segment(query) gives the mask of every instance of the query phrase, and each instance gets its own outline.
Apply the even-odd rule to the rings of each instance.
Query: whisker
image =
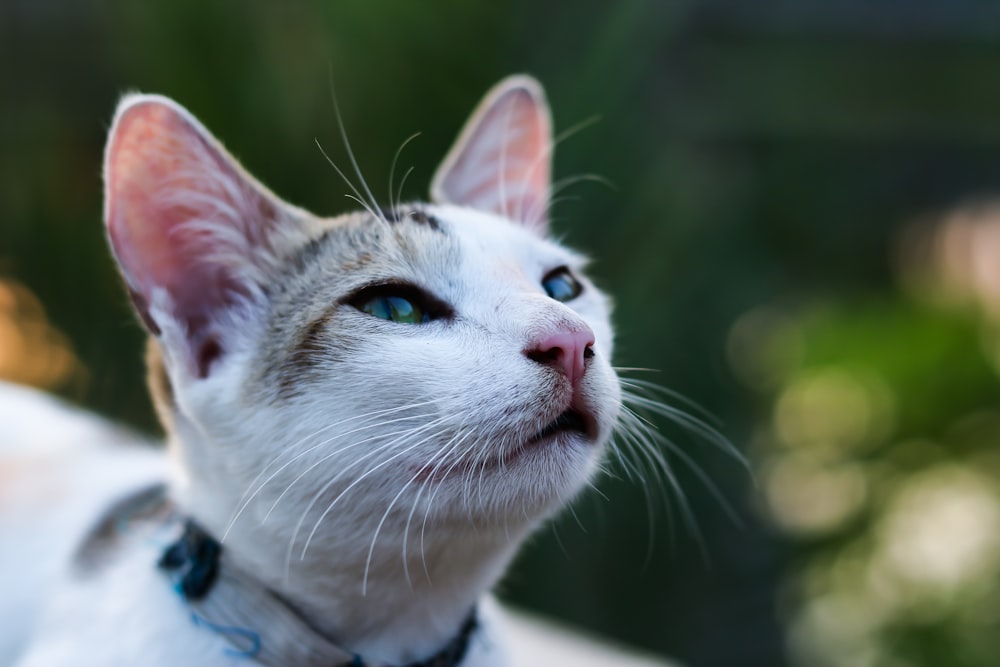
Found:
[[[503,446],[495,448],[492,452],[490,449],[484,449],[477,453],[472,463],[471,470],[473,473],[477,467],[479,471],[477,486],[477,497],[480,504],[483,504],[483,486],[482,488],[483,477],[488,467],[490,459],[495,455],[498,467],[502,467],[503,463]],[[494,423],[482,435],[480,439],[483,442],[493,442],[497,437],[497,432],[502,426],[498,423]],[[505,445],[508,443],[502,441],[500,445]]]
[[[364,208],[376,219],[384,219],[384,217],[369,205],[364,202],[364,198],[361,193],[347,177],[339,167],[326,152],[317,138],[314,141],[321,153],[328,163],[352,190],[355,196],[350,198],[361,203]]]
[[[438,402],[436,399],[402,406],[374,411],[360,415],[353,416],[330,424],[320,429],[313,434],[301,439],[294,445],[287,448],[266,465],[248,487],[244,495],[239,508],[231,519],[223,535],[223,543],[236,522],[256,496],[262,491],[264,487],[291,464],[320,447],[324,446],[338,437],[345,437],[362,430],[409,419],[419,418],[421,415],[408,416],[384,422],[378,422],[357,428],[318,443],[294,456],[277,470],[266,480],[248,497],[250,490],[264,475],[267,471],[283,454],[291,452],[309,439],[323,432],[356,420],[373,418]]]
[[[753,472],[747,459],[724,435],[711,425],[673,406],[623,390],[622,395],[624,400],[639,407],[646,409],[669,419],[678,425],[693,433],[700,435],[707,441],[720,450],[728,454],[753,476]]]
[[[323,520],[333,509],[340,500],[351,490],[376,471],[409,452],[421,444],[435,436],[437,434],[427,437],[407,447],[371,468],[348,485],[328,506],[317,520],[313,528],[309,534],[303,547],[300,560],[304,560],[306,554],[309,546]],[[445,418],[441,417],[419,428],[424,430],[443,422]]]
[[[426,505],[421,527],[420,538],[420,547],[425,575],[429,582],[430,576],[425,557],[425,537],[427,522],[431,508],[436,497],[443,484],[438,484],[428,501]],[[473,441],[462,455],[455,457],[451,464],[443,473],[442,479],[447,479],[453,469],[457,466],[464,460],[467,453],[471,451],[482,438]],[[434,475],[440,470],[440,466],[435,466]]]
[[[354,201],[363,207],[371,214],[376,218],[381,219],[384,214],[380,212],[376,213],[367,203],[355,196],[351,194],[345,194],[344,196],[350,200]]]
[[[637,391],[643,391],[650,395],[661,394],[678,401],[701,414],[707,420],[717,427],[721,427],[721,421],[705,407],[680,393],[652,382],[636,378],[619,377],[619,382]],[[615,368],[616,372],[635,371],[645,371],[650,369],[633,368],[629,369],[621,368]]]
[[[285,455],[291,453],[310,439],[333,428],[354,421],[382,416],[439,402],[438,398],[431,400],[358,414],[329,424],[302,438],[293,445],[286,447],[268,462],[249,485],[239,501],[240,506],[228,523],[221,541],[224,543],[226,538],[238,519],[253,499],[273,477],[266,481],[248,498],[253,488],[266,473],[269,468]],[[317,448],[329,442],[325,441],[292,458],[287,464],[277,471],[278,473],[293,462]],[[352,429],[343,435],[348,435],[357,431]],[[371,426],[376,426],[384,422],[379,422]]]
[[[266,521],[289,490],[307,474],[333,457],[348,450],[386,436],[405,435],[411,433],[413,429],[407,429],[386,434],[379,434],[360,440],[328,453],[301,472],[291,481],[276,499],[261,521]],[[422,418],[429,415],[418,415],[372,425],[366,428],[381,426],[408,419]],[[376,454],[387,446],[392,446],[392,442],[380,446],[356,461],[360,461]]]
[[[404,440],[408,437],[433,427],[444,421],[442,417],[408,431],[380,446],[371,452],[351,463],[323,485],[315,494],[302,513],[290,539],[288,548],[286,552],[286,580],[287,578],[295,542],[309,513],[326,491],[349,471],[357,465]]]
[[[650,471],[662,474],[660,479],[664,480],[669,488],[673,490],[678,503],[681,519],[694,539],[704,560],[708,563],[709,559],[704,538],[698,525],[691,507],[678,480],[661,454],[654,448],[647,445],[633,433],[624,433],[626,442],[631,442],[633,451],[648,463]]]
[[[655,481],[653,488],[658,490],[664,507],[670,509],[670,504],[666,492],[672,486],[670,478],[673,474],[668,461],[649,439],[648,433],[642,427],[638,421],[638,417],[623,405],[622,419],[628,420],[629,428],[621,434],[624,441],[638,458],[636,463],[643,463]],[[649,497],[649,506],[652,507],[652,499]]]
[[[549,187],[547,197],[535,203],[533,208],[528,211],[530,217],[537,213],[543,215],[549,210],[558,202],[567,198],[560,198],[555,196],[570,186],[580,182],[594,182],[605,186],[616,192],[619,188],[615,184],[606,178],[596,174],[588,173],[561,179],[552,183]],[[536,210],[540,205],[544,209],[541,211]]]
[[[610,503],[610,498],[595,484],[591,480],[587,480],[586,485],[597,495],[605,501]],[[586,530],[583,531],[586,532]]]
[[[557,145],[574,135],[600,121],[600,115],[594,115],[579,122],[563,131],[550,140],[543,151],[536,155],[529,166],[521,183],[521,192],[525,191],[534,173],[545,161],[550,159]],[[518,203],[515,220],[522,222],[532,218],[521,217],[523,213],[523,197]],[[545,199],[547,203],[552,195],[550,191]],[[527,213],[534,213],[533,209]]]
[[[407,179],[414,170],[414,167],[410,166],[404,174],[401,180],[397,190],[396,197],[396,206],[397,214],[398,216],[398,211],[401,205],[401,202],[403,189]]]
[[[653,427],[645,427],[646,432],[649,437],[669,449],[671,453],[680,459],[702,483],[727,515],[737,526],[743,527],[743,521],[736,513],[732,506],[718,487],[705,472],[681,447],[658,431]]]
[[[428,477],[421,485],[414,500],[413,505],[408,515],[403,535],[402,554],[405,579],[412,590],[412,582],[409,571],[409,565],[407,555],[407,546],[412,519],[418,505],[420,498],[430,482],[433,478],[433,472],[436,468],[436,462],[447,458],[450,454],[456,448],[467,438],[474,433],[470,431],[463,434],[460,433],[464,425],[459,427],[458,432],[461,436],[456,442],[454,437],[449,443],[451,445],[446,444],[447,449],[443,448],[429,461],[427,465],[434,464]],[[450,443],[454,440],[454,444]]]
[[[629,481],[638,482],[641,489],[646,507],[647,527],[647,540],[646,555],[643,562],[643,571],[647,569],[652,560],[654,545],[655,528],[653,495],[640,469],[629,460],[622,448],[617,438],[613,438],[609,445],[618,462],[625,471]],[[668,534],[672,548],[675,543],[675,525],[673,507],[661,490],[661,494],[668,527]],[[659,480],[659,476],[654,473],[655,478]],[[656,487],[662,489],[661,485]]]
[[[494,448],[483,448],[474,453],[463,486],[465,490],[463,499],[467,507],[472,495],[467,489],[477,468],[479,471],[477,485],[477,501],[483,505],[483,477],[488,467],[490,459],[495,455],[498,467],[503,467],[503,452],[507,443],[504,439],[505,434],[501,434],[499,446]],[[497,433],[502,427],[500,423],[494,423],[480,433],[479,442],[495,442],[497,438]],[[472,453],[471,447],[468,453]]]
[[[622,449],[618,439],[613,434],[608,444],[609,454],[614,456],[614,462],[621,466],[624,471],[628,481],[644,486],[646,481],[639,470],[629,461]],[[620,476],[616,475],[610,469],[607,474],[619,480]]]
[[[399,212],[399,199],[396,199],[394,204],[393,193],[393,182],[394,174],[397,162],[404,148],[412,141],[422,133],[416,132],[403,141],[396,152],[391,163],[388,182],[388,189],[390,209],[394,218],[398,219],[400,217]]]
[[[640,485],[646,507],[647,529],[648,540],[647,538],[646,554],[643,563],[643,569],[647,568],[651,561],[654,550],[654,545],[656,524],[654,518],[655,506],[652,492],[649,486],[644,483]],[[655,488],[660,489],[660,494],[667,521],[668,529],[669,544],[673,548],[676,543],[676,530],[673,506],[665,494],[664,487],[658,484]],[[628,461],[628,457],[622,453],[621,460],[624,465],[635,471],[635,475],[642,479],[643,475],[638,466]],[[659,480],[660,476],[654,472],[654,478]],[[625,443],[630,449],[634,446],[627,442]]]
[[[563,543],[558,530],[559,523],[555,521],[550,523],[550,529],[553,536],[560,551],[567,560],[570,558],[570,554]]]
[[[567,510],[572,517],[582,533],[587,534],[587,531],[574,508],[573,503],[569,503],[566,507]],[[587,484],[593,489],[597,489],[594,485],[588,481]]]
[[[349,158],[356,174],[374,210],[380,213],[375,216],[387,222],[384,216],[381,212],[377,201],[367,183],[363,175],[348,138],[342,115],[340,110],[333,80],[332,67],[329,74],[329,79],[331,97],[340,134]]]

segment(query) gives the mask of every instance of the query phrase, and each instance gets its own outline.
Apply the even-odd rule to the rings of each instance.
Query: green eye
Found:
[[[577,281],[566,267],[561,267],[552,271],[544,277],[541,284],[548,296],[551,298],[561,302],[566,302],[574,299],[581,294],[583,288],[581,284]]]
[[[447,303],[419,286],[405,281],[395,280],[360,287],[355,292],[344,297],[342,303],[374,317],[392,322],[406,324],[420,324],[438,320],[450,320],[454,315],[454,311]]]
[[[427,323],[430,319],[429,315],[411,301],[399,296],[387,295],[389,296],[376,296],[365,301],[359,305],[359,310],[374,317],[400,323],[412,324]]]

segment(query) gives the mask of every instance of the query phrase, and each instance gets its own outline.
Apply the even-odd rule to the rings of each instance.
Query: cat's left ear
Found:
[[[546,234],[551,180],[551,164],[553,147],[550,111],[540,84],[529,76],[517,75],[506,78],[491,89],[474,112],[436,173],[431,188],[432,202],[462,205],[498,214],[525,225],[540,235]]]

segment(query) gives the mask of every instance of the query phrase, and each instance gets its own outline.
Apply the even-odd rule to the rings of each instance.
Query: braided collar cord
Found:
[[[315,630],[289,605],[277,595],[231,565],[221,563],[222,545],[194,522],[186,519],[182,536],[164,551],[157,566],[169,575],[176,589],[191,609],[193,622],[219,634],[231,645],[226,654],[253,660],[268,667],[394,667],[384,663],[370,662],[334,644]],[[469,647],[470,640],[478,624],[474,607],[458,632],[444,648],[428,659],[397,667],[459,667]]]

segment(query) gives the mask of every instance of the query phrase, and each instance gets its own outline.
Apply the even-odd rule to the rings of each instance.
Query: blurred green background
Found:
[[[592,2],[386,0],[326,2],[1,0],[0,5],[0,377],[40,386],[143,429],[156,429],[142,386],[140,331],[128,309],[101,235],[100,162],[105,133],[117,98],[128,90],[164,93],[186,105],[264,182],[287,200],[326,215],[350,209],[345,187],[315,148],[315,138],[343,165],[329,85],[331,68],[350,139],[374,192],[386,192],[390,160],[402,140],[419,130],[400,163],[414,168],[405,195],[423,198],[434,168],[481,94],[509,72],[531,72],[546,85],[559,130],[599,114],[601,121],[559,145],[556,178],[595,173],[616,186],[574,185],[554,211],[556,231],[596,258],[593,274],[617,298],[618,365],[660,369],[633,375],[664,385],[705,406],[751,462],[753,476],[706,441],[660,419],[659,425],[704,473],[739,518],[737,523],[685,462],[671,456],[698,529],[685,528],[676,497],[665,508],[660,489],[611,477],[576,504],[574,512],[534,538],[501,587],[503,597],[699,667],[996,667],[1000,655],[1000,204],[1000,6],[971,0]]]

